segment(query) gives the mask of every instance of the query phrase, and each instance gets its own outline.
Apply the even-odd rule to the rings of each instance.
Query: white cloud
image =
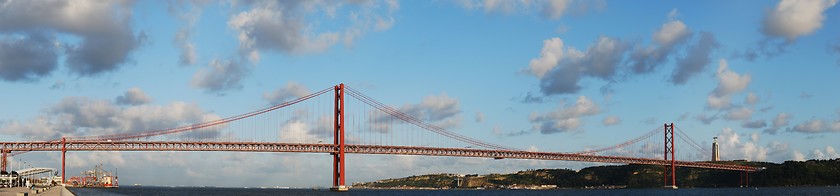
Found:
[[[746,103],[750,105],[753,105],[757,103],[758,102],[759,98],[755,93],[751,92],[746,96],[745,100],[745,104]]]
[[[649,73],[655,71],[657,67],[665,63],[669,57],[677,51],[692,35],[691,30],[682,21],[675,19],[678,14],[677,9],[673,9],[668,15],[668,22],[664,23],[653,35],[653,42],[657,44],[656,46],[646,47],[636,47],[630,56],[630,62],[633,73]]]
[[[809,34],[822,27],[825,16],[825,11],[837,4],[838,0],[781,0],[774,9],[767,13],[762,24],[762,31],[765,35],[773,37],[785,37],[789,42],[793,41],[799,37]]]
[[[829,145],[824,148],[824,150],[817,149],[813,149],[809,155],[809,159],[826,160],[840,158],[840,154],[831,146]]]
[[[526,151],[531,152],[539,152],[539,151],[538,147],[537,147],[533,145],[532,145],[527,149],[526,150]]]
[[[152,98],[146,95],[140,88],[134,87],[135,88],[131,88],[122,95],[116,97],[115,101],[117,104],[124,105],[142,105],[151,102]]]
[[[55,47],[43,47],[44,53],[48,54],[63,50],[65,57],[65,64],[71,73],[80,76],[93,76],[117,70],[123,65],[130,61],[130,55],[145,42],[146,36],[141,32],[136,35],[131,26],[133,1],[83,1],[9,1],[3,2],[0,11],[3,15],[0,19],[0,32],[21,33],[30,37],[43,34],[48,36],[63,35],[78,36],[80,41],[76,43],[61,43],[62,50],[55,50]],[[44,76],[57,66],[40,67],[34,72],[23,72],[28,79]],[[48,62],[57,61],[58,55],[40,55],[41,61]],[[18,52],[24,54],[28,48],[20,47]],[[10,59],[2,59],[6,62]],[[39,64],[43,66],[47,64]]]
[[[684,42],[691,36],[691,32],[688,28],[682,21],[678,20],[674,20],[666,23],[662,25],[660,29],[656,32],[655,32],[653,36],[653,40],[660,44],[665,46],[669,46],[678,43]]]
[[[540,131],[541,133],[546,134],[561,132],[566,132],[576,130],[581,124],[581,117],[598,114],[600,111],[598,106],[596,103],[584,96],[580,96],[573,105],[567,105],[560,103],[561,107],[554,111],[543,114],[532,113],[530,119],[535,129]]]
[[[443,94],[426,96],[419,104],[406,104],[396,109],[401,112],[409,115],[423,121],[445,129],[459,126],[462,119],[459,115],[461,112],[459,100],[451,97],[444,93]],[[369,121],[372,125],[374,132],[387,133],[391,131],[392,122],[406,123],[400,120],[393,120],[393,116],[375,110],[373,116]]]
[[[324,138],[320,138],[310,133],[313,129],[307,123],[300,121],[295,120],[295,121],[286,122],[278,131],[280,135],[279,141],[283,142],[298,143],[319,143],[324,141]]]
[[[778,114],[773,118],[772,123],[772,127],[764,131],[772,134],[776,134],[778,130],[784,127],[789,125],[789,122],[792,117],[792,116],[786,113],[783,112]]]
[[[235,60],[224,60],[214,59],[205,67],[195,73],[191,82],[193,87],[204,89],[205,92],[212,93],[223,94],[225,91],[242,88],[242,81],[250,72],[250,66],[239,61]]]
[[[356,6],[345,6],[345,2],[317,1],[294,2],[288,1],[258,1],[245,3],[250,5],[249,9],[233,15],[228,22],[228,26],[236,32],[240,45],[240,53],[253,62],[260,61],[260,50],[268,50],[290,54],[302,54],[322,52],[342,41],[347,45],[352,44],[353,40],[370,30],[381,31],[391,28],[394,22],[393,12],[400,7],[397,1],[373,1],[347,2]],[[316,16],[325,15],[332,18],[344,8],[348,9],[347,21],[343,26],[317,31],[320,27],[318,21],[309,21]]]
[[[124,152],[110,151],[94,151],[96,152],[85,153],[88,155],[85,157],[80,157],[76,165],[70,166],[71,167],[81,168],[82,166],[86,166],[100,164],[107,165],[113,167],[124,167],[128,166],[127,162],[122,154]]]
[[[770,141],[767,145],[763,146],[760,145],[760,134],[756,132],[749,134],[749,139],[747,140],[742,139],[742,135],[730,128],[725,128],[717,135],[720,146],[721,159],[726,160],[734,160],[743,159],[751,161],[764,161],[781,162],[793,159],[794,160],[804,160],[805,156],[798,151],[791,149],[789,143],[784,143],[776,141]]]
[[[730,96],[724,96],[720,97],[713,95],[715,94],[710,94],[707,98],[707,105],[709,108],[716,109],[723,109],[728,108],[731,104]]]
[[[822,120],[816,119],[812,119],[799,124],[798,124],[793,127],[792,131],[806,133],[817,133],[822,132],[826,130],[826,123]]]
[[[728,69],[728,62],[721,58],[717,72],[717,75],[719,83],[714,91],[715,95],[720,96],[724,96],[743,91],[748,85],[751,81],[751,76],[748,74],[744,75],[740,75],[737,73]]]
[[[677,59],[677,67],[673,71],[670,77],[670,81],[674,84],[685,84],[688,80],[704,70],[707,65],[711,62],[712,53],[719,47],[719,43],[712,33],[706,32],[700,32],[699,36],[694,44],[688,46],[686,51],[687,55]]]
[[[806,160],[805,155],[800,152],[795,150],[793,154],[793,160],[796,161],[804,161]]]
[[[570,5],[572,1],[573,0],[550,0],[552,1],[548,1],[547,6],[543,7],[543,13],[550,18],[554,19],[558,19],[565,13],[567,9]]]
[[[791,117],[791,116],[786,113],[780,113],[774,118],[773,122],[773,126],[776,127],[778,127],[787,126]]]
[[[55,139],[64,136],[83,136],[104,135],[156,130],[219,119],[219,117],[203,110],[196,105],[180,102],[174,102],[164,106],[146,105],[139,105],[122,107],[105,100],[97,100],[81,97],[67,97],[54,105],[43,109],[43,114],[26,121],[13,120],[2,125],[2,134],[20,135],[24,138],[43,139]],[[217,131],[207,130],[208,132],[191,137],[218,137]]]
[[[287,83],[286,85],[272,92],[263,94],[263,99],[268,100],[271,105],[275,105],[301,97],[311,94],[312,92],[304,86],[296,82],[292,81]]]
[[[760,120],[760,119],[758,120],[751,121],[747,120],[744,120],[741,125],[742,127],[747,128],[757,129],[766,127],[767,125],[766,121],[764,120]]]
[[[170,2],[168,8],[171,14],[175,15],[178,18],[184,23],[178,30],[173,40],[173,44],[181,49],[181,53],[179,57],[179,63],[182,65],[191,65],[196,64],[198,56],[195,45],[191,40],[195,26],[203,12],[202,7],[206,2],[182,2]],[[189,10],[180,10],[183,8]]]
[[[540,16],[549,19],[558,19],[569,12],[583,13],[593,8],[600,9],[605,6],[605,2],[601,1],[589,1],[567,0],[541,0],[527,1],[491,0],[460,0],[456,2],[462,7],[469,10],[480,9],[487,13],[499,13],[508,14],[523,13],[527,14],[534,13],[540,13]]]
[[[738,107],[740,108],[736,108],[729,110],[729,112],[724,117],[728,120],[746,120],[751,118],[753,113],[752,109],[744,107]]]
[[[825,148],[825,152],[829,157],[827,158],[840,158],[840,154],[831,146],[826,146]]]
[[[618,39],[602,36],[583,53],[574,48],[568,47],[564,48],[562,40],[558,38],[554,38],[544,41],[544,46],[540,58],[532,59],[527,71],[535,75],[540,81],[540,87],[542,92],[547,95],[558,94],[565,94],[577,92],[580,88],[579,84],[579,80],[585,76],[600,78],[604,80],[610,81],[614,80],[619,67],[625,54],[629,49],[629,44]]]
[[[718,86],[712,91],[707,99],[707,107],[714,109],[727,109],[730,105],[731,95],[744,91],[751,81],[751,75],[742,75],[728,69],[728,62],[724,59],[719,60],[719,66],[716,73],[718,80]]]
[[[608,116],[608,117],[602,120],[602,124],[606,126],[610,126],[619,124],[621,121],[622,120],[618,117],[616,116]]]
[[[788,129],[788,131],[807,133],[811,134],[815,133],[832,132],[840,132],[840,118],[834,120],[820,119],[811,119],[796,125],[792,129]],[[840,109],[836,112],[840,115]],[[787,121],[784,122],[787,123]]]
[[[544,40],[542,49],[539,58],[533,59],[530,62],[528,71],[532,74],[539,78],[543,78],[547,72],[551,71],[555,67],[562,61],[567,58],[571,59],[573,61],[578,59],[584,55],[581,52],[573,48],[569,47],[564,47],[564,42],[559,38],[552,38],[547,40]]]
[[[712,123],[712,122],[718,118],[717,115],[712,116],[708,116],[704,114],[699,114],[693,118],[707,125]]]

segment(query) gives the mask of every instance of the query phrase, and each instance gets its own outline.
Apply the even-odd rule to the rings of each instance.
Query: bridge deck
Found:
[[[66,146],[59,141],[33,141],[29,142],[0,142],[0,149],[11,151],[62,151],[63,146],[68,151],[229,151],[252,152],[291,152],[314,153],[338,153],[338,145],[328,144],[281,143],[269,142],[202,142],[180,141],[159,141],[155,142],[143,141],[67,141]],[[445,148],[406,146],[362,145],[346,144],[345,153],[366,154],[389,154],[441,156],[523,159],[576,161],[591,162],[640,164],[657,165],[671,165],[669,160],[614,156],[610,156],[549,152],[539,152],[461,148]],[[760,168],[740,165],[732,165],[706,162],[676,161],[676,166],[741,171],[756,171]]]

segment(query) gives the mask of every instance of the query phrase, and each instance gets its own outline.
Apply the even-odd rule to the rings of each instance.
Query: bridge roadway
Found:
[[[63,147],[67,151],[228,151],[251,152],[287,152],[310,153],[337,153],[339,146],[335,144],[278,143],[274,142],[208,142],[186,141],[87,141],[68,140],[64,145],[59,141],[0,142],[0,149],[11,151],[62,151]],[[345,153],[366,154],[385,154],[408,155],[472,157],[523,159],[573,161],[657,165],[671,165],[670,160],[628,157],[549,152],[539,152],[461,148],[446,148],[407,146],[361,145],[345,144]],[[760,169],[756,167],[705,162],[676,161],[675,166],[753,172]]]

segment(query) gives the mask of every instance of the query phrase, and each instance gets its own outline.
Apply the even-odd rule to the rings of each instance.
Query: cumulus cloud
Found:
[[[718,80],[718,85],[710,94],[707,100],[707,107],[715,109],[724,109],[730,106],[731,95],[744,91],[751,81],[751,76],[747,74],[742,75],[728,69],[728,62],[724,59],[719,60],[719,66],[716,73]]]
[[[414,104],[406,104],[396,109],[401,112],[409,115],[423,121],[445,129],[458,126],[461,122],[461,118],[459,115],[461,112],[459,100],[448,96],[448,95],[444,93],[439,95],[431,95],[424,98],[420,103]],[[389,123],[395,122],[400,123],[406,123],[400,120],[394,120],[393,116],[377,111],[375,111],[374,117],[369,120],[373,127],[371,131],[383,133],[388,133],[391,131],[391,127]]]
[[[272,92],[263,94],[263,98],[268,101],[271,105],[275,105],[279,104],[301,97],[311,94],[311,91],[304,86],[296,82],[288,82],[286,85]]]
[[[687,56],[677,59],[677,68],[671,73],[670,81],[675,84],[684,84],[691,78],[704,70],[706,66],[711,62],[711,58],[712,52],[719,47],[719,43],[712,33],[706,32],[701,32],[699,37],[695,43],[687,48]]]
[[[307,143],[318,143],[319,141],[323,141],[323,139],[309,132],[313,132],[313,131],[309,124],[302,121],[291,121],[285,123],[279,130],[280,134],[278,139],[282,142]]]
[[[43,113],[32,119],[24,121],[13,120],[6,123],[2,126],[2,134],[20,135],[25,138],[42,139],[56,139],[62,136],[83,136],[117,134],[162,129],[219,119],[219,117],[203,110],[196,105],[180,102],[174,102],[164,106],[144,105],[122,107],[107,100],[99,100],[82,97],[66,97],[56,104],[43,109]]]
[[[746,120],[751,118],[752,116],[753,110],[749,108],[743,107],[738,107],[740,108],[736,108],[729,110],[725,116],[726,120]]]
[[[819,149],[815,149],[810,153],[810,157],[813,159],[824,160],[828,160],[833,159],[840,158],[840,155],[832,146],[828,145],[830,146],[826,146],[824,150],[822,151]]]
[[[242,88],[242,79],[249,74],[251,69],[250,66],[245,63],[238,60],[224,60],[214,59],[204,68],[195,73],[191,82],[193,87],[204,89],[205,92],[212,93],[223,94],[225,91]]]
[[[203,11],[201,7],[205,2],[194,2],[190,3],[171,1],[168,8],[169,12],[185,23],[179,28],[173,40],[173,44],[180,48],[181,52],[179,56],[179,63],[182,65],[192,65],[196,63],[198,57],[194,43],[190,41],[197,21],[198,21]],[[183,9],[189,9],[187,10],[181,10]]]
[[[714,91],[714,94],[718,96],[723,96],[728,95],[734,93],[743,91],[751,81],[751,76],[748,74],[744,75],[740,75],[728,69],[728,65],[727,61],[722,59],[719,64],[717,72],[717,76],[719,81],[718,85]]]
[[[837,4],[838,0],[781,0],[774,9],[768,12],[765,16],[763,20],[761,29],[764,34],[770,37],[783,37],[790,43],[799,37],[810,34],[821,27],[825,18],[825,11]]]
[[[669,13],[669,21],[662,25],[659,30],[653,34],[653,41],[658,45],[649,47],[638,47],[630,54],[630,62],[632,71],[636,73],[649,73],[655,71],[655,69],[666,62],[667,58],[690,38],[692,34],[691,30],[682,21],[674,19],[674,16],[677,15],[677,10],[675,9]]]
[[[151,97],[147,96],[142,90],[136,87],[132,88],[131,88],[122,95],[116,97],[115,102],[120,105],[142,105],[151,102]]]
[[[527,71],[539,78],[543,78],[547,72],[548,72],[558,65],[558,63],[566,58],[571,58],[576,59],[583,55],[581,52],[573,48],[569,47],[564,47],[564,42],[559,38],[551,38],[543,41],[543,47],[540,53],[540,57],[531,60],[529,64],[529,68]]]
[[[541,92],[545,95],[569,94],[578,92],[582,87],[579,82],[586,77],[597,78],[612,83],[629,76],[653,72],[678,51],[685,47],[687,55],[677,58],[677,66],[673,71],[669,80],[675,84],[684,84],[692,77],[703,71],[710,62],[711,55],[720,46],[712,33],[702,32],[695,36],[685,23],[676,19],[677,11],[673,10],[669,15],[669,20],[660,27],[652,36],[652,46],[643,46],[616,38],[603,36],[600,37],[584,51],[568,46],[561,38],[551,38],[544,41],[539,57],[532,59],[524,72],[533,75],[538,79]],[[697,37],[693,44],[686,45],[692,37]]]
[[[608,117],[603,119],[602,122],[603,125],[608,126],[616,125],[620,123],[621,121],[621,119],[619,117],[615,116],[608,116]]]
[[[21,38],[15,38],[12,36],[0,37],[0,79],[11,82],[22,81],[34,81],[53,72],[57,67],[58,50],[54,43],[53,39],[40,33],[33,33]]]
[[[699,114],[693,118],[707,125],[712,123],[712,122],[718,118],[717,115],[709,116],[708,116],[704,114]]]
[[[793,160],[796,161],[806,161],[805,155],[800,152],[795,150],[793,155]]]
[[[531,114],[530,119],[534,129],[539,131],[544,134],[549,134],[553,133],[575,131],[581,124],[581,120],[580,118],[597,114],[600,112],[599,106],[595,102],[584,96],[580,96],[573,105],[568,105],[561,103],[561,107],[556,110],[542,114],[536,113]]]
[[[473,0],[461,0],[457,3],[464,8],[469,10],[480,9],[487,13],[501,13],[505,14],[524,13],[539,13],[541,17],[549,19],[559,19],[564,15],[571,11],[581,13],[585,12],[592,8],[599,9],[605,6],[605,2],[601,1],[588,1],[566,0],[547,0],[525,1]]]
[[[760,146],[760,134],[756,133],[748,134],[740,134],[730,128],[724,128],[721,132],[717,134],[720,150],[721,159],[726,160],[732,160],[743,159],[751,161],[769,161],[780,162],[792,159],[796,159],[796,151],[794,151],[789,148],[789,144],[775,141],[771,141],[765,146]]]
[[[709,108],[716,109],[725,109],[730,107],[731,103],[731,97],[729,96],[725,96],[719,97],[712,94],[707,97],[707,105]]]
[[[767,124],[765,120],[760,120],[748,121],[746,120],[742,122],[741,126],[745,128],[749,128],[756,129],[763,128],[767,126]]]
[[[116,70],[122,65],[128,62],[132,52],[141,46],[146,38],[144,33],[135,34],[131,26],[132,13],[131,9],[133,5],[132,1],[72,1],[68,2],[60,1],[6,1],[0,8],[0,33],[9,33],[22,32],[30,36],[41,33],[50,35],[58,33],[79,37],[79,43],[62,43],[63,51],[66,56],[66,64],[71,73],[81,76],[92,76]],[[57,55],[42,55],[51,59],[42,59],[46,62],[56,61]],[[24,54],[35,45],[28,48],[19,48]]]
[[[807,121],[806,121],[796,125],[791,129],[789,131],[805,133],[814,134],[812,133],[835,132],[840,132],[840,119],[832,121],[819,119],[812,119]]]
[[[734,57],[746,59],[752,61],[763,55],[767,58],[776,56],[786,52],[786,48],[796,42],[798,38],[811,34],[822,27],[825,17],[825,12],[837,4],[838,0],[781,0],[773,9],[766,12],[759,30],[764,34],[765,38],[759,41],[756,45],[744,50],[743,52],[735,52]]]
[[[254,62],[260,60],[260,50],[267,50],[290,54],[301,54],[321,52],[342,41],[347,45],[352,44],[353,40],[370,30],[385,30],[393,25],[392,13],[400,7],[396,1],[370,1],[348,2],[349,6],[343,2],[321,1],[306,1],[302,2],[284,1],[257,1],[247,3],[252,4],[247,9],[232,16],[228,22],[228,26],[236,32],[241,54]],[[346,26],[317,32],[319,22],[309,20],[321,17],[335,18],[341,8],[348,8],[346,21]]]
[[[547,95],[557,94],[576,93],[580,88],[579,81],[583,76],[600,78],[609,81],[613,80],[618,70],[618,66],[621,62],[624,55],[629,49],[629,44],[618,39],[602,36],[597,40],[595,44],[589,47],[585,52],[581,52],[574,48],[570,47],[565,47],[562,40],[558,38],[554,38],[544,41],[544,45],[539,58],[532,59],[528,69],[526,71],[540,79],[540,87],[542,92]]]
[[[764,131],[765,133],[776,134],[778,130],[784,127],[788,126],[789,122],[792,117],[792,116],[786,113],[782,112],[782,113],[777,114],[775,118],[773,118],[772,123],[772,127],[765,130]]]

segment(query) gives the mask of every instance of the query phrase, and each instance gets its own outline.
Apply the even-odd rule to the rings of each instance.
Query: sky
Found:
[[[678,1],[531,1],[466,0],[458,1],[120,1],[9,1],[0,2],[0,141],[48,140],[67,136],[132,132],[204,121],[248,112],[342,83],[391,106],[416,109],[451,131],[481,140],[521,149],[554,152],[571,152],[618,144],[671,122],[706,147],[717,136],[723,160],[778,161],[839,158],[840,136],[840,72],[840,11],[837,0],[725,1],[682,2]],[[321,154],[210,152],[68,152],[68,176],[100,163],[118,169],[122,184],[173,185],[329,187],[331,158]],[[601,164],[577,162],[376,155],[348,155],[348,183],[431,173],[496,173],[541,168],[579,168]],[[39,167],[59,167],[61,155],[56,152],[34,152],[12,157],[12,168],[21,163]]]

